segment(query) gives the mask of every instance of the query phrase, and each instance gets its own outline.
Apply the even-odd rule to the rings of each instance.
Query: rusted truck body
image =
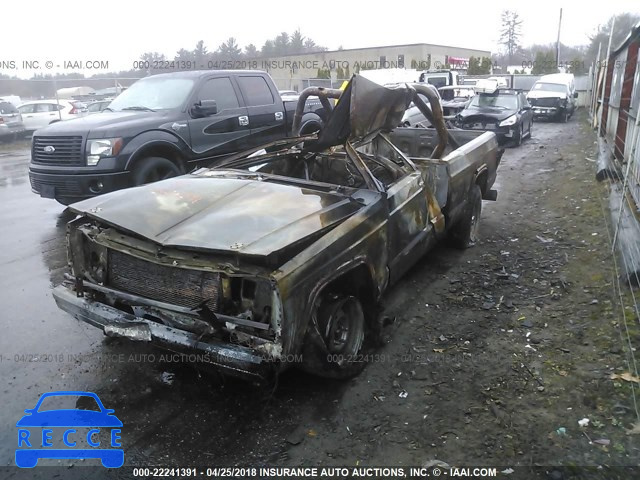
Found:
[[[112,335],[150,343],[175,352],[198,354],[198,360],[228,373],[262,380],[293,365],[320,375],[343,378],[360,372],[380,330],[380,307],[383,293],[441,238],[465,248],[475,240],[482,199],[496,200],[496,192],[491,189],[502,153],[492,132],[446,131],[434,88],[406,84],[386,89],[356,74],[344,92],[314,89],[302,93],[299,106],[312,94],[325,99],[341,95],[320,134],[279,141],[229,157],[214,168],[201,169],[187,175],[86,200],[69,207],[79,216],[68,224],[68,251],[70,271],[64,284],[53,289],[58,307]],[[426,112],[438,130],[395,128],[412,100]],[[419,99],[416,90],[421,88],[431,105]]]

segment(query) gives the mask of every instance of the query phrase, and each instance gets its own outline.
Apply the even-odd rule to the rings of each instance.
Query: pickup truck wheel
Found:
[[[457,248],[464,249],[471,247],[479,240],[479,229],[482,204],[482,195],[480,187],[475,184],[471,190],[467,205],[463,216],[457,224],[453,226],[449,233],[449,237],[451,244]]]
[[[326,347],[326,351],[322,352],[318,347],[306,345],[303,356],[311,355],[312,361],[306,363],[305,369],[321,377],[337,379],[345,379],[350,378],[358,374],[364,369],[366,362],[360,357],[366,338],[365,332],[366,328],[365,316],[362,304],[356,296],[340,294],[321,295],[317,309],[317,323],[319,332]]]
[[[159,157],[146,157],[140,161],[135,169],[133,178],[134,186],[141,185],[158,181],[177,176],[181,174],[179,167],[175,164],[167,159]]]

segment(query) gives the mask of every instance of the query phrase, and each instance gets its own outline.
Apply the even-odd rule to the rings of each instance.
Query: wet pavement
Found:
[[[316,416],[323,416],[335,406],[347,384],[319,380],[294,372],[284,375],[275,394],[273,389],[257,388],[240,381],[198,371],[146,346],[107,338],[98,330],[74,319],[57,308],[51,294],[52,287],[61,283],[66,270],[65,225],[72,217],[55,201],[41,198],[31,192],[28,179],[29,150],[14,150],[10,144],[0,149],[0,224],[4,226],[0,242],[0,298],[4,331],[0,338],[0,376],[3,380],[0,440],[0,458],[4,466],[13,465],[17,434],[16,421],[24,415],[24,409],[33,407],[42,393],[50,391],[77,390],[97,392],[106,408],[113,408],[124,425],[125,465],[144,465],[270,464],[286,458],[287,434],[297,426],[287,410],[307,411]],[[41,460],[39,465],[64,465],[63,476],[68,479],[77,475],[68,466],[99,465],[98,460]],[[50,478],[51,471],[39,469],[24,471],[8,467],[8,477]],[[126,475],[101,469],[91,475]]]

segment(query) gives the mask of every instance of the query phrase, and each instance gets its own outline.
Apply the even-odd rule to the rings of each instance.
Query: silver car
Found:
[[[8,102],[0,101],[0,140],[15,139],[20,135],[24,134],[25,128],[21,114],[14,105]]]
[[[108,99],[106,100],[99,100],[88,104],[86,110],[88,115],[90,115],[103,112],[110,104],[113,99]]]

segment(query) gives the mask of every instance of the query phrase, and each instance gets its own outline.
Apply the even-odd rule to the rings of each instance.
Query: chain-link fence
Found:
[[[605,215],[605,220],[610,224],[612,260],[616,273],[614,288],[619,305],[619,319],[622,344],[625,351],[628,371],[638,380],[638,364],[635,353],[640,346],[638,331],[640,324],[640,298],[636,292],[640,284],[640,68],[638,62],[638,53],[640,46],[640,27],[636,27],[622,45],[610,54],[604,62],[599,62],[591,68],[590,110],[592,127],[598,131],[599,154],[597,161],[597,179],[609,182],[610,189],[609,206],[609,215]],[[639,386],[632,381],[631,386],[636,415],[640,421],[638,405]]]

